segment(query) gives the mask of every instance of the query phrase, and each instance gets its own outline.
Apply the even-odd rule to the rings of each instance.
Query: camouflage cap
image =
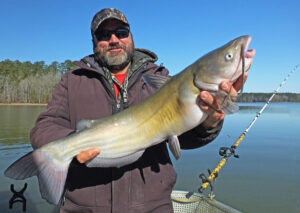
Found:
[[[129,26],[129,24],[126,18],[123,13],[118,10],[114,8],[107,8],[103,9],[97,13],[95,15],[92,21],[91,25],[91,29],[92,37],[98,29],[101,24],[106,20],[111,18],[119,20]]]

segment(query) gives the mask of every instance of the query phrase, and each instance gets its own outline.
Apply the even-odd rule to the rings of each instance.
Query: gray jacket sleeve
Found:
[[[55,140],[66,136],[75,131],[71,129],[70,124],[69,111],[67,93],[68,93],[67,86],[67,75],[64,75],[61,80],[56,87],[53,93],[52,100],[48,103],[47,110],[39,115],[36,122],[34,127],[30,133],[30,140],[33,148],[35,149],[40,147],[45,144]]]

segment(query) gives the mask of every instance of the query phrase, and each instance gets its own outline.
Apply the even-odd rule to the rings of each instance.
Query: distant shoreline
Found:
[[[266,103],[269,99],[273,93],[244,93],[240,96],[238,96],[236,102],[241,103],[262,103],[260,102]],[[300,93],[277,93],[274,97],[271,102],[278,103],[282,102],[287,103],[299,103],[300,101]],[[22,102],[10,103],[0,102],[0,106],[47,106],[47,103],[20,103]]]
[[[0,103],[0,106],[47,106],[47,103]],[[244,101],[235,101],[238,103],[266,103],[266,101],[248,101],[250,102]],[[299,103],[299,101],[292,102],[290,101],[271,101],[271,103]]]
[[[0,106],[47,106],[47,104],[45,103],[0,103]]]
[[[237,102],[267,102],[273,93],[243,93],[241,96],[237,97]],[[300,102],[300,93],[277,93],[272,100],[272,102]]]

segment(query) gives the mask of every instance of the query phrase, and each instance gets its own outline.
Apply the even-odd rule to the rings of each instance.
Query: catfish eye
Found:
[[[225,52],[225,60],[228,61],[232,60],[233,58],[233,54],[231,52],[227,52],[226,54]]]

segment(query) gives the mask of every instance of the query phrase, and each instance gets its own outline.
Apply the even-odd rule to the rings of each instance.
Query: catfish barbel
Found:
[[[69,166],[73,158],[82,151],[95,147],[100,149],[101,153],[89,162],[86,163],[88,167],[120,167],[134,162],[141,156],[146,148],[162,142],[168,140],[169,146],[176,159],[180,158],[180,146],[177,136],[197,126],[206,119],[207,115],[201,110],[197,103],[197,98],[202,90],[207,90],[212,92],[222,104],[221,111],[229,113],[234,112],[239,108],[223,93],[219,91],[220,81],[227,80],[233,83],[242,73],[250,68],[254,55],[254,50],[247,50],[251,40],[251,36],[242,36],[231,41],[225,45],[205,55],[178,74],[170,78],[153,75],[145,75],[144,79],[146,83],[160,88],[157,92],[149,97],[144,101],[119,113],[97,120],[84,120],[79,123],[79,129],[85,129],[76,133],[49,143],[23,156],[6,169],[5,176],[16,179],[23,179],[37,175],[39,182],[40,190],[42,197],[52,204],[58,204],[63,194]]]

